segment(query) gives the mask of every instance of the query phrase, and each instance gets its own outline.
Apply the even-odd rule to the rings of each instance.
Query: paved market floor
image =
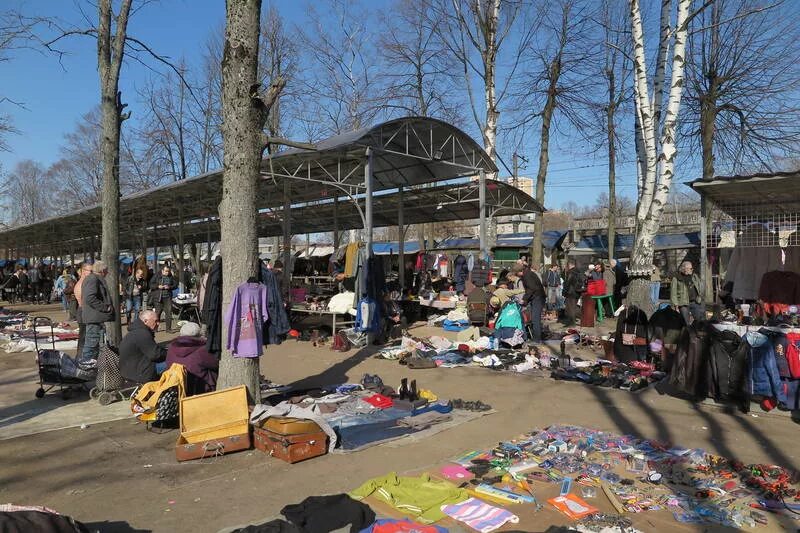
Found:
[[[281,508],[309,496],[349,491],[368,479],[391,471],[410,472],[441,463],[468,450],[493,447],[500,440],[555,423],[569,423],[694,447],[749,462],[770,463],[798,469],[797,425],[789,418],[755,410],[747,415],[706,405],[698,407],[650,388],[637,394],[477,368],[409,370],[393,361],[378,360],[363,352],[340,353],[305,342],[290,341],[278,347],[270,347],[262,359],[262,373],[276,382],[303,386],[356,381],[365,373],[378,373],[390,385],[407,376],[443,397],[477,400],[490,404],[497,412],[421,440],[398,446],[377,446],[352,455],[331,455],[294,465],[267,458],[258,450],[180,464],[174,459],[175,432],[153,434],[129,417],[125,402],[103,409],[85,396],[65,401],[57,396],[35,400],[36,372],[32,353],[0,355],[0,502],[48,506],[103,531],[215,531],[237,524],[253,523],[277,515]],[[662,529],[642,516],[636,525],[646,530]],[[424,327],[415,332],[424,335],[435,331]],[[55,305],[47,310],[59,317]],[[675,521],[669,529],[680,529]],[[29,435],[38,428],[47,430]]]

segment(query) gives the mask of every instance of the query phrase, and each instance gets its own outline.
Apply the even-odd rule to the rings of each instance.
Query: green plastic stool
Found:
[[[592,298],[595,302],[598,318],[601,323],[604,319],[604,315],[603,304],[605,300],[608,300],[610,304],[612,311],[615,307],[614,301],[613,299],[613,295],[609,294],[609,295],[596,296],[592,296]]]

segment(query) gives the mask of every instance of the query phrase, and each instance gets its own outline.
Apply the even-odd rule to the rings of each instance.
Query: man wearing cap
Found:
[[[531,327],[532,342],[541,342],[542,338],[542,333],[541,314],[544,306],[545,298],[545,290],[540,279],[529,267],[517,264],[512,268],[511,275],[521,277],[525,291],[523,295],[523,305],[527,307],[530,313]]]
[[[178,363],[185,367],[187,374],[186,391],[187,395],[201,394],[214,391],[216,387],[219,364],[218,358],[207,351],[205,338],[201,337],[201,328],[197,323],[187,322],[180,328],[180,336],[173,340],[169,346],[166,357],[166,363],[167,369],[173,363]]]

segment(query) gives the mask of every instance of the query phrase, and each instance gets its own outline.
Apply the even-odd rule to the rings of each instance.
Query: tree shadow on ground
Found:
[[[40,399],[37,398],[14,405],[0,408],[0,428],[7,427],[20,422],[26,421],[51,411],[64,407],[65,405],[89,401],[88,393],[84,390],[71,390],[70,394],[67,398],[63,398],[56,387]]]
[[[657,434],[656,441],[665,446],[680,446],[680,443],[674,443],[672,433],[662,415],[651,405],[647,403],[641,393],[616,391],[589,385],[583,385],[588,387],[598,402],[606,406],[608,414],[621,433],[643,439],[650,439],[646,430],[642,431],[633,420],[623,412],[618,403],[629,400],[644,414],[651,420]],[[727,459],[735,460],[737,455],[729,444],[724,429],[714,414],[692,406],[710,430],[711,439],[720,454]],[[759,444],[773,463],[789,469],[796,470],[793,461],[785,454],[766,436],[762,435]],[[697,477],[697,472],[686,463],[678,463],[668,469],[659,464],[657,470],[668,480],[690,480]],[[697,493],[696,489],[690,485],[668,481],[665,485],[675,492],[692,495]],[[778,522],[785,530],[797,529],[797,523],[789,517],[762,512]],[[758,431],[748,420],[735,414],[730,415],[746,434],[757,435]],[[726,507],[718,505],[716,501],[697,500],[711,513],[722,513],[726,511]],[[738,529],[715,525],[714,531],[738,531]],[[757,489],[751,488],[754,494],[758,494]]]
[[[297,389],[301,390],[336,384],[342,384],[350,381],[349,372],[355,367],[376,354],[382,348],[378,346],[369,345],[356,351],[343,360],[334,364],[318,374],[302,378],[288,385],[293,389]],[[361,381],[354,377],[352,381]]]

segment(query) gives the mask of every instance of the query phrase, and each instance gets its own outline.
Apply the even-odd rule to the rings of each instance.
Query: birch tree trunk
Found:
[[[257,275],[258,263],[257,211],[256,205],[261,157],[265,146],[263,130],[271,107],[283,86],[283,82],[272,86],[268,95],[263,99],[259,97],[257,75],[261,4],[261,0],[228,0],[226,4],[226,20],[225,39],[222,63],[223,163],[223,190],[219,210],[221,234],[221,254],[223,261],[223,314],[228,310],[234,290],[250,277]],[[249,402],[260,403],[259,370],[259,358],[234,358],[228,350],[223,350],[220,362],[218,389],[222,389],[243,384],[247,386]],[[223,321],[222,336],[227,340],[228,324]]]
[[[609,209],[608,212],[608,256],[609,260],[614,258],[615,252],[616,216],[616,194],[615,190],[616,180],[616,157],[615,134],[616,91],[615,82],[615,74],[613,68],[607,68],[608,86],[608,102],[606,112],[606,120],[608,160]]]
[[[128,117],[122,113],[125,105],[121,103],[121,95],[118,89],[120,73],[124,52],[128,19],[132,0],[123,0],[117,15],[113,14],[111,0],[100,0],[98,4],[99,22],[97,36],[97,52],[101,99],[102,159],[103,164],[102,213],[102,228],[101,255],[108,268],[107,284],[115,311],[115,319],[107,333],[110,342],[118,346],[121,339],[121,327],[119,285],[119,226],[120,194],[119,171],[120,136],[121,124]]]
[[[654,310],[649,294],[649,275],[653,261],[653,243],[658,231],[664,207],[667,201],[674,176],[676,153],[676,127],[683,87],[689,12],[692,0],[679,0],[675,29],[666,33],[674,36],[670,89],[660,137],[660,151],[657,147],[654,133],[657,126],[650,104],[647,85],[642,22],[638,0],[630,0],[632,35],[634,45],[635,99],[638,115],[642,121],[647,162],[647,172],[644,183],[644,188],[637,212],[637,219],[641,219],[641,225],[638,229],[631,257],[630,273],[633,278],[629,286],[628,303],[637,305],[650,315]],[[663,26],[670,23],[669,16],[665,17],[662,9],[662,37],[665,33]]]

